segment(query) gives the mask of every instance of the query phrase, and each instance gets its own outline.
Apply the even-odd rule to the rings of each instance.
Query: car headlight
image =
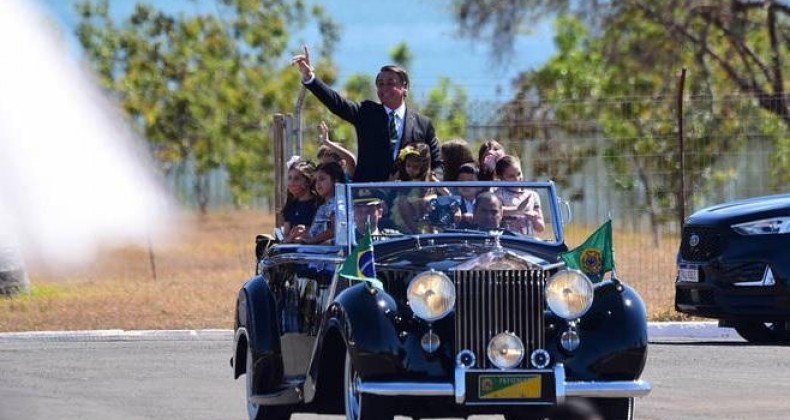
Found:
[[[507,369],[517,366],[522,360],[524,356],[525,350],[523,343],[518,337],[511,333],[505,332],[496,335],[489,343],[487,349],[487,354],[490,361],[496,366],[503,369]]]
[[[432,321],[440,319],[447,315],[453,308],[455,304],[456,296],[455,288],[451,280],[443,273],[431,270],[419,274],[413,278],[409,284],[407,291],[407,300],[414,314],[418,317],[428,321]]]
[[[563,270],[550,277],[547,283],[545,290],[546,300],[550,310],[557,315],[565,319],[575,319],[581,316],[588,311],[593,302],[594,292],[593,284],[585,274],[577,270]]]
[[[790,233],[790,217],[776,217],[732,225],[731,228],[741,235],[758,235],[775,234]]]

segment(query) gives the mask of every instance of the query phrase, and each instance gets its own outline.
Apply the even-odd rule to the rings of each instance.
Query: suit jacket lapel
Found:
[[[407,108],[404,115],[404,123],[403,130],[401,138],[401,148],[413,142],[414,137],[412,132],[414,128],[415,124],[414,119],[414,114],[410,112],[408,108]]]

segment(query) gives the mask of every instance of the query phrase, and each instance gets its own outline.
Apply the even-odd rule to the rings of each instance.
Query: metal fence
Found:
[[[759,108],[752,95],[730,95],[723,97],[685,97],[679,108],[674,97],[605,98],[593,101],[571,101],[548,104],[521,102],[500,106],[483,103],[472,104],[466,137],[474,144],[485,138],[498,139],[510,153],[521,157],[525,177],[555,179],[562,195],[570,201],[576,220],[569,228],[569,246],[576,246],[598,225],[611,216],[614,224],[618,274],[635,285],[651,305],[651,314],[672,314],[676,255],[682,218],[712,204],[735,199],[786,191],[780,151],[785,147],[785,128],[776,116]]]
[[[614,221],[618,275],[631,281],[653,306],[648,310],[653,314],[671,312],[676,253],[682,216],[714,203],[783,191],[782,168],[781,150],[787,149],[784,125],[773,115],[759,108],[752,95],[730,95],[725,97],[684,97],[681,113],[674,97],[603,98],[593,101],[570,101],[548,104],[527,101],[508,103],[477,102],[469,104],[466,132],[461,134],[476,155],[478,145],[486,139],[496,139],[511,153],[521,158],[525,178],[555,180],[562,196],[571,203],[575,219],[568,232],[570,246],[575,246],[610,216]],[[308,139],[316,137],[314,124],[305,124],[302,135]],[[320,107],[317,101],[306,101],[305,108]],[[306,142],[306,154],[313,153],[311,142]],[[334,127],[345,123],[335,119],[328,122]],[[273,127],[270,132],[282,132],[283,127]],[[213,193],[220,200],[229,194]],[[287,118],[281,124],[292,127]],[[289,128],[284,134],[296,135]],[[271,201],[260,202],[268,207]]]

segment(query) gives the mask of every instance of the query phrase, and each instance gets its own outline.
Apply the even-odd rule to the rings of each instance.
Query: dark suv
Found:
[[[745,339],[754,343],[790,343],[790,290],[788,286],[790,273],[790,194],[754,198],[726,203],[700,210],[688,218],[684,224],[678,258],[678,272],[676,280],[675,306],[677,311],[691,315],[719,319],[721,326],[732,327]]]

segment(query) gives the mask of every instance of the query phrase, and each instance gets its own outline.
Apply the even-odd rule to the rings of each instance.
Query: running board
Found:
[[[304,398],[303,391],[304,377],[296,377],[294,378],[285,378],[286,383],[275,389],[264,394],[260,394],[251,396],[250,399],[253,403],[260,405],[287,405],[301,403]]]

